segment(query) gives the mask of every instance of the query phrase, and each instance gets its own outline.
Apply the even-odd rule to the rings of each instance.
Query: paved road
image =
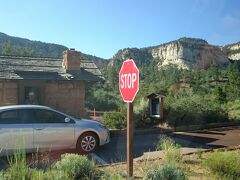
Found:
[[[190,148],[201,148],[206,149],[219,148],[231,146],[235,146],[240,145],[240,127],[230,127],[226,128],[218,128],[209,130],[205,130],[190,132],[182,132],[170,133],[166,136],[172,137],[175,141],[175,142],[179,144],[183,147]],[[96,152],[91,156],[102,164],[111,163],[122,162],[126,161],[126,135],[120,135],[111,138],[111,142],[108,144],[102,147]],[[155,151],[161,135],[164,134],[154,134],[148,133],[150,134],[138,135],[134,135],[134,157],[137,158],[142,156],[146,152],[151,152]],[[60,158],[61,154],[66,153],[78,153],[73,150],[62,150],[64,151],[51,152],[49,156],[52,161],[55,161]],[[6,158],[0,158],[0,169],[4,167],[4,164],[6,164],[7,160]]]
[[[205,144],[213,148],[227,147],[236,146],[240,145],[240,126],[236,127],[228,127],[218,128],[207,130],[202,130],[191,132],[182,132],[174,133],[175,137],[177,137],[185,139],[193,139],[195,143],[196,142],[203,144]]]
[[[175,142],[179,144],[183,147],[196,148],[202,148],[206,149],[219,148],[230,146],[240,145],[240,127],[229,127],[227,128],[219,128],[210,130],[206,130],[190,132],[185,132],[171,133],[167,135],[173,138]],[[102,162],[109,163],[122,162],[126,160],[126,135],[119,135],[119,136],[111,138],[111,142],[103,147],[102,147],[95,153],[99,158]],[[142,156],[144,152],[155,151],[160,138],[160,134],[149,134],[145,135],[134,135],[134,157],[136,158]]]
[[[117,136],[119,137],[115,137],[111,138],[111,142],[108,144],[100,148],[95,154],[101,158],[101,159],[107,163],[113,163],[126,161],[126,137],[124,136]],[[144,152],[147,152],[156,151],[160,138],[160,134],[149,134],[147,135],[136,135],[134,138],[134,158],[136,158],[142,156]],[[179,144],[183,147],[200,148],[210,148],[210,146],[205,145],[205,144],[193,142],[192,140],[186,140],[181,138],[175,137],[171,135],[177,144]]]

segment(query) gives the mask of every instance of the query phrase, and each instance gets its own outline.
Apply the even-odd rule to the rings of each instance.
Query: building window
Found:
[[[40,101],[41,99],[41,87],[31,86],[25,86],[24,89],[24,104],[33,104],[37,105],[42,103]]]
[[[18,82],[19,92],[18,96],[18,100],[19,104],[35,104],[44,105],[45,91],[45,81],[39,80],[40,81],[28,80],[22,80]]]

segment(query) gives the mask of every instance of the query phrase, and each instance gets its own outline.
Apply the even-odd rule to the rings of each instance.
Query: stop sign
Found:
[[[132,59],[128,59],[124,61],[121,68],[119,72],[119,89],[124,102],[133,102],[134,99],[139,89],[139,71],[135,63]]]

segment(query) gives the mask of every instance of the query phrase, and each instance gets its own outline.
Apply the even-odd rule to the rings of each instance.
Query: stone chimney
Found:
[[[74,50],[76,49],[71,48],[70,49],[63,52],[63,60],[62,64],[63,68],[67,71],[73,71],[80,70],[81,59],[80,58],[80,52]]]

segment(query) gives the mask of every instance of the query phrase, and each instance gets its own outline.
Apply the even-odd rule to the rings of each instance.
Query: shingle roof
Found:
[[[148,98],[152,98],[165,97],[162,93],[151,93],[151,94],[146,97]]]
[[[100,71],[94,63],[95,62],[85,60],[81,60],[81,66],[79,71],[75,71],[67,72],[62,66],[62,59],[46,58],[21,57],[4,56],[0,56],[0,79],[26,79],[61,80],[79,80],[94,81],[98,81],[104,79]]]

